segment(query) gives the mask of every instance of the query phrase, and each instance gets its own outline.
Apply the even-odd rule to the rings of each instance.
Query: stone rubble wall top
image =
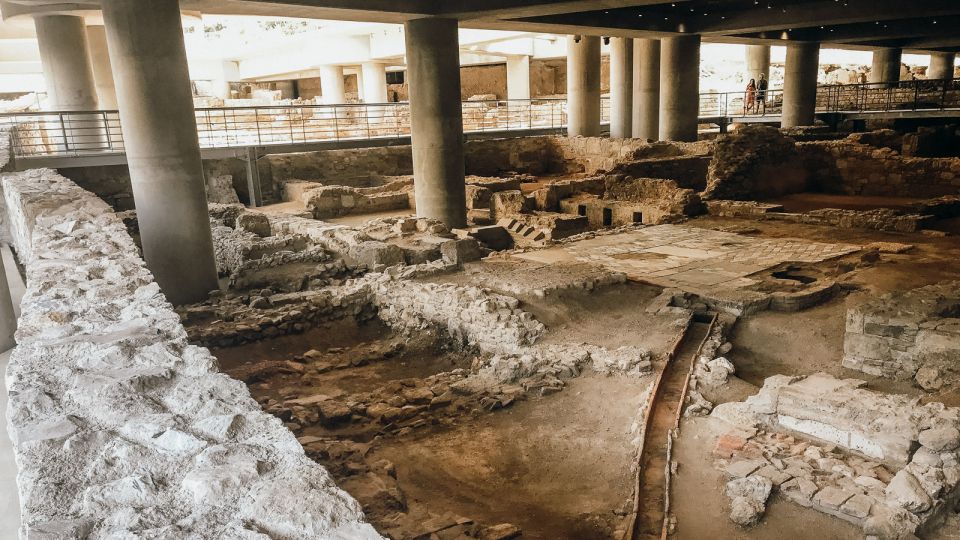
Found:
[[[302,447],[278,419],[263,412],[242,383],[218,372],[216,360],[207,349],[190,345],[180,319],[157,287],[120,219],[102,201],[49,169],[2,176],[3,191],[18,253],[26,267],[27,286],[17,340],[5,377],[10,396],[7,421],[16,456],[22,520],[21,537],[92,538],[275,538],[371,539],[380,537],[364,519],[359,504],[336,486],[328,472],[305,456]]]

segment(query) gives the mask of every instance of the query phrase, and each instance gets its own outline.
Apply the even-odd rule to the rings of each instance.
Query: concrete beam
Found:
[[[596,36],[567,36],[568,49],[567,70],[568,136],[596,137],[600,135],[601,112],[600,87],[600,69],[601,53],[600,38]]]
[[[659,139],[671,141],[696,141],[698,136],[700,53],[700,35],[679,36],[661,40]]]
[[[405,22],[405,35],[407,55],[407,73],[410,90],[410,118],[417,216],[440,220],[452,229],[466,226],[465,175],[457,20],[441,18],[422,18]]]
[[[120,114],[144,257],[161,288],[171,302],[181,304],[201,301],[218,286],[199,145],[178,0],[150,0],[148,8],[129,0],[102,0],[104,19],[118,97]]]

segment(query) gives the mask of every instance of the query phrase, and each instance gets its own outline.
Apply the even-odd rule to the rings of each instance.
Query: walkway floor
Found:
[[[16,466],[11,442],[6,427],[7,389],[3,383],[0,387],[0,421],[4,425],[0,436],[0,525],[0,540],[17,540],[20,517],[18,495],[16,484]],[[8,247],[2,247],[3,264],[5,268],[15,311],[19,317],[19,306],[25,290],[23,279],[19,274],[12,254]],[[5,373],[10,351],[0,353],[0,372]]]

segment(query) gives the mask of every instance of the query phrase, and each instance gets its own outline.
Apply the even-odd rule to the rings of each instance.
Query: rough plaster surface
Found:
[[[16,247],[27,270],[27,286],[18,338],[6,375],[10,396],[7,428],[15,444],[24,538],[315,538],[348,539],[380,538],[365,521],[358,503],[335,485],[327,471],[306,457],[301,446],[279,420],[263,412],[242,383],[218,372],[215,358],[205,349],[188,344],[185,329],[149,273],[120,220],[96,197],[48,169],[3,176],[2,182]]]

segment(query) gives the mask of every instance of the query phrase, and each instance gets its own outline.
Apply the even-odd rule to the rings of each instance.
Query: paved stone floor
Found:
[[[675,287],[686,290],[719,289],[739,289],[756,284],[758,280],[746,277],[787,262],[816,263],[857,251],[862,248],[856,245],[823,243],[796,239],[765,239],[680,225],[660,225],[648,227],[632,232],[601,236],[544,250],[518,254],[517,257],[541,262],[576,261],[598,263],[612,270],[623,272],[631,278],[667,287]]]

